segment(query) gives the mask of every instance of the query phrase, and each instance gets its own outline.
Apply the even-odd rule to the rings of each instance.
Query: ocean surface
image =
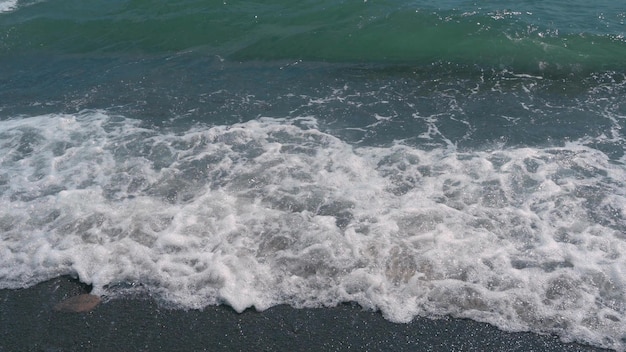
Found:
[[[626,9],[622,1],[409,1],[328,1],[0,0],[0,289],[23,288],[67,274],[93,286],[93,293],[112,298],[146,291],[165,306],[187,310],[225,303],[239,312],[251,307],[261,310],[284,303],[296,307],[323,307],[351,301],[380,312],[392,322],[407,322],[416,317],[454,316],[490,323],[506,331],[533,331],[615,350],[626,350]]]

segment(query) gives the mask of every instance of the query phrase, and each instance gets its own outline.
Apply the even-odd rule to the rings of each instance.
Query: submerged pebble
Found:
[[[80,294],[80,295],[71,297],[64,300],[55,305],[54,308],[55,311],[77,313],[82,313],[92,311],[101,301],[100,297],[95,295],[89,294]]]

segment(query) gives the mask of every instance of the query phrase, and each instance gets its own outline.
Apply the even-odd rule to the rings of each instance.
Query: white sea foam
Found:
[[[13,11],[17,6],[17,0],[0,0],[0,13]]]
[[[94,286],[95,294],[114,295],[138,285],[172,305],[194,308],[225,302],[240,311],[252,306],[260,310],[283,302],[297,307],[331,305],[350,300],[380,310],[391,321],[405,322],[418,315],[451,315],[489,322],[507,330],[528,330],[557,333],[565,339],[575,339],[617,349],[624,349],[626,301],[626,169],[623,160],[610,160],[600,151],[575,142],[559,147],[456,151],[450,148],[424,151],[400,144],[389,147],[355,147],[316,129],[315,119],[261,119],[231,126],[196,127],[180,132],[142,128],[139,121],[90,111],[75,115],[50,115],[0,121],[0,288],[19,288],[63,274],[73,274]]]

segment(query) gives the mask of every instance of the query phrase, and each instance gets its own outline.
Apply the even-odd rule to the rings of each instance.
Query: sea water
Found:
[[[93,286],[94,293],[112,298],[147,291],[166,306],[186,309],[226,303],[239,312],[251,307],[261,310],[279,304],[306,307],[330,306],[351,301],[381,312],[389,321],[407,322],[417,316],[457,316],[487,322],[505,330],[558,334],[565,340],[622,350],[626,347],[626,136],[626,8],[613,1],[478,2],[372,1],[263,2],[213,1],[16,1],[0,1],[0,288],[19,289],[62,275],[72,275]]]

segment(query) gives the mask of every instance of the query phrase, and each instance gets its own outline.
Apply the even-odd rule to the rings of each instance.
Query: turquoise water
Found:
[[[21,5],[19,10],[3,15],[3,56],[22,53],[105,54],[121,55],[170,53],[190,50],[234,60],[309,60],[337,62],[394,62],[425,65],[437,61],[485,67],[499,66],[527,70],[576,70],[619,69],[624,57],[624,8],[617,3],[608,1],[574,4],[568,2],[527,3],[520,6],[514,2],[486,2],[479,4],[461,1],[439,3],[435,6],[418,2],[396,1],[383,3],[350,1],[282,2],[226,2],[184,1],[172,3],[165,1],[123,1],[107,2],[52,1]]]
[[[94,286],[94,293],[113,298],[141,290],[150,291],[165,307],[196,308],[225,303],[240,311],[250,307],[262,310],[281,303],[302,307],[332,306],[349,300],[379,311],[390,321],[407,322],[417,316],[455,316],[487,322],[507,331],[529,330],[617,350],[624,350],[626,301],[626,161],[624,153],[626,118],[626,8],[615,1],[485,1],[481,2],[363,1],[244,2],[238,1],[0,1],[0,288],[23,288],[62,275],[72,275]]]

